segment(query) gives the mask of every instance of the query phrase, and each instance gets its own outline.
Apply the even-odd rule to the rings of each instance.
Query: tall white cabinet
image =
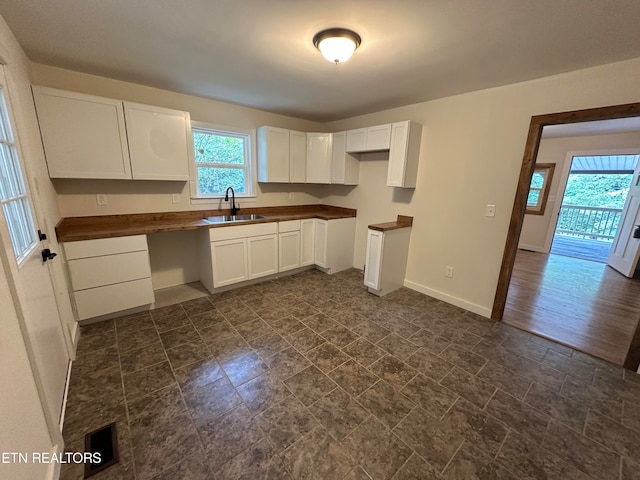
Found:
[[[387,185],[393,187],[412,188],[416,187],[418,164],[422,130],[422,126],[414,122],[407,121],[393,123],[391,126],[391,141],[389,151],[389,160],[387,180]]]
[[[409,225],[399,228],[389,229],[379,228],[373,225],[367,231],[367,244],[364,283],[368,288],[369,292],[379,296],[384,295],[403,286],[405,277],[411,228]]]
[[[189,177],[191,129],[189,113],[175,110],[43,87],[33,86],[33,94],[50,178],[173,180],[187,181]]]

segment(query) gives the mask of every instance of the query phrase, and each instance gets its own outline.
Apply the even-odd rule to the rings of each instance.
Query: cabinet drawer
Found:
[[[278,232],[281,233],[287,232],[298,231],[300,230],[300,220],[292,220],[290,221],[283,221],[278,223]]]
[[[278,233],[278,222],[268,222],[270,223],[253,224],[245,225],[227,226],[209,229],[210,241],[216,241],[250,237],[255,236],[273,234]]]
[[[74,293],[78,314],[78,319],[82,320],[116,312],[148,304],[153,303],[154,297],[151,279],[147,278],[79,291]]]
[[[111,238],[69,242],[64,243],[64,247],[65,255],[67,260],[92,257],[122,253],[148,250],[146,236],[144,235],[138,235],[136,236],[131,236]]]
[[[77,259],[68,262],[72,286],[74,291],[151,277],[148,255],[147,251],[142,251],[96,257]]]

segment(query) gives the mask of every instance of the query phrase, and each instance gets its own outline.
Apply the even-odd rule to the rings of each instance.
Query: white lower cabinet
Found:
[[[199,239],[200,271],[200,281],[209,291],[243,281],[277,273],[278,269],[278,223],[270,223],[228,226],[210,229],[202,234]]]
[[[314,248],[314,264],[331,274],[353,267],[353,261],[355,230],[355,217],[329,220],[315,219]]]
[[[153,303],[154,299],[146,237],[145,235],[91,240],[64,243],[64,249],[77,315],[80,321],[108,315]]]
[[[278,234],[273,234],[247,238],[247,247],[248,273],[249,279],[257,278],[277,273],[278,271]]]
[[[300,266],[314,265],[315,255],[315,233],[316,219],[306,219],[300,221],[300,244],[301,248],[300,255]]]
[[[211,260],[213,268],[213,284],[216,288],[231,284],[240,282],[248,279],[247,242],[246,238],[235,239],[211,242]]]
[[[278,237],[278,271],[282,272],[295,269],[301,266],[301,252],[302,248],[301,239],[301,220],[294,220],[279,222],[278,227],[279,234]]]
[[[380,296],[384,295],[403,286],[406,270],[411,227],[406,227],[387,231],[368,229],[364,283],[370,293]]]

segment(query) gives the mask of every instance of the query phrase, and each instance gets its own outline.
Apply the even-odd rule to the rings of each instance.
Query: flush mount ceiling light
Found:
[[[314,46],[319,49],[322,54],[328,61],[336,63],[342,63],[347,61],[352,55],[361,42],[361,37],[356,33],[350,30],[341,28],[331,28],[319,32],[314,36],[313,41]]]

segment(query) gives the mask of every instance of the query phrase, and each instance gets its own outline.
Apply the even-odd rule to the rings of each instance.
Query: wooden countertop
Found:
[[[412,226],[413,218],[408,216],[398,215],[396,221],[369,225],[368,228],[374,230],[383,232],[393,230],[410,227]]]
[[[231,215],[230,210],[204,210],[139,214],[113,215],[82,217],[68,217],[61,220],[55,228],[58,242],[65,242],[135,235],[144,235],[153,233],[211,228],[223,228],[227,226],[263,223],[300,219],[317,218],[327,220],[355,217],[357,210],[325,205],[302,205],[300,206],[268,207],[242,208],[238,214],[260,214],[268,218],[247,221],[212,224],[203,220],[207,217],[214,216]]]

